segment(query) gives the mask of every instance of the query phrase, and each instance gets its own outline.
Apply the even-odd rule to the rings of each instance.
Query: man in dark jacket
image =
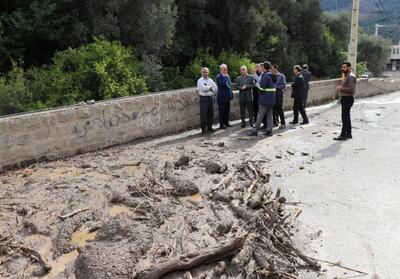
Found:
[[[294,68],[293,72],[295,76],[294,83],[293,81],[292,88],[292,94],[291,96],[294,100],[293,110],[294,116],[294,120],[289,124],[298,124],[299,111],[301,113],[303,120],[302,125],[305,125],[309,123],[309,121],[306,112],[304,108],[305,86],[305,83],[304,78],[301,74],[302,69],[299,65],[295,65]]]
[[[303,76],[305,83],[305,94],[303,103],[305,109],[307,106],[308,94],[310,87],[309,83],[310,83],[312,75],[310,71],[309,70],[309,66],[306,64],[304,64],[302,68],[301,75]]]
[[[236,86],[239,91],[239,96],[240,110],[242,125],[241,127],[244,128],[246,124],[245,125],[246,107],[249,114],[249,123],[252,128],[253,126],[254,117],[253,112],[253,101],[252,90],[255,86],[254,77],[250,75],[248,75],[248,71],[246,66],[241,66],[240,71],[241,75],[237,77],[236,82]]]
[[[233,94],[231,86],[231,80],[228,74],[228,70],[227,65],[223,64],[220,67],[220,73],[217,77],[216,80],[218,88],[217,98],[219,111],[220,129],[225,129],[233,126],[229,124],[230,106],[230,102],[233,98]]]
[[[342,118],[342,130],[340,136],[333,139],[343,141],[352,138],[352,127],[350,115],[350,110],[354,103],[354,97],[356,89],[356,76],[352,73],[351,68],[351,62],[343,62],[341,68],[342,66],[342,73],[344,74],[344,78],[340,86],[337,86],[337,90],[341,96]]]
[[[276,84],[276,103],[274,109],[274,126],[278,126],[278,120],[280,117],[280,123],[281,125],[279,129],[285,129],[286,127],[285,122],[285,118],[283,109],[283,105],[284,93],[286,89],[286,78],[284,74],[280,73],[278,69],[278,64],[277,66],[276,64],[272,66],[272,70],[277,79]]]
[[[275,104],[276,100],[276,90],[275,85],[273,79],[273,74],[270,72],[271,64],[270,62],[266,61],[263,65],[264,72],[261,78],[258,89],[259,91],[259,109],[257,119],[255,126],[252,130],[248,135],[251,136],[257,136],[259,132],[257,132],[260,127],[262,122],[265,115],[267,116],[267,124],[265,136],[272,136],[273,122],[273,108]]]

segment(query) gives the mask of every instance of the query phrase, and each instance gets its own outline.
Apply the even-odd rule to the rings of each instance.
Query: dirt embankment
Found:
[[[36,165],[26,169],[2,174],[0,182],[0,278],[25,278],[92,279],[111,278],[116,279],[137,278],[299,278],[298,270],[302,268],[318,269],[318,265],[300,252],[291,240],[295,219],[302,210],[285,200],[271,183],[268,162],[243,151],[227,149],[223,142],[210,139],[199,141],[194,145],[148,145],[126,146],[93,153],[55,162]]]

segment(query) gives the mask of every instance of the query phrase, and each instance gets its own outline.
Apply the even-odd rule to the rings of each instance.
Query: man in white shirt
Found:
[[[199,93],[200,97],[200,108],[201,128],[203,134],[211,133],[215,131],[212,127],[214,119],[214,109],[213,105],[214,101],[214,94],[217,90],[216,85],[212,79],[208,77],[209,73],[209,69],[204,67],[201,71],[202,77],[198,80],[197,85],[197,89]]]

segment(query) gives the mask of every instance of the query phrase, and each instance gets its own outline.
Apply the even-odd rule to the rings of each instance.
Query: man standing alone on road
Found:
[[[273,75],[270,71],[271,63],[267,61],[263,63],[263,74],[258,88],[259,92],[259,108],[258,112],[257,119],[255,126],[252,130],[248,135],[251,136],[257,136],[258,132],[257,132],[260,127],[262,122],[265,115],[267,116],[267,124],[265,136],[272,136],[273,122],[273,110],[276,100],[276,90],[275,85],[273,79]]]
[[[241,127],[244,128],[246,124],[245,117],[246,119],[246,107],[249,114],[249,123],[252,128],[253,126],[254,117],[253,110],[253,101],[252,90],[255,86],[254,81],[254,77],[248,74],[248,70],[246,66],[240,66],[240,73],[241,75],[237,77],[236,81],[236,85],[239,92],[240,111],[242,124]]]
[[[303,104],[305,109],[307,106],[308,95],[310,87],[309,83],[311,80],[312,75],[310,71],[309,70],[309,66],[306,64],[304,64],[302,68],[302,69],[301,73],[304,79],[305,83],[305,94]]]
[[[286,79],[285,75],[279,72],[278,69],[278,65],[274,64],[276,65],[273,65],[272,70],[277,79],[276,84],[276,103],[274,109],[274,126],[278,126],[278,118],[280,118],[280,123],[281,125],[279,129],[284,129],[286,128],[284,112],[283,111],[283,103],[284,93],[286,89]]]
[[[341,85],[336,88],[339,93],[340,93],[341,97],[342,121],[342,130],[340,136],[333,139],[343,141],[352,138],[352,128],[350,112],[351,108],[354,103],[354,97],[356,89],[356,81],[357,83],[356,77],[351,70],[351,62],[344,62],[341,66],[342,73],[344,74],[344,78]]]
[[[200,97],[200,111],[201,125],[202,133],[205,134],[214,132],[212,127],[214,118],[214,110],[213,106],[214,98],[214,93],[217,88],[214,82],[209,76],[209,69],[204,67],[201,71],[202,77],[198,80],[197,85],[197,89],[199,93]]]
[[[295,65],[293,70],[294,76],[295,74],[295,79],[292,85],[292,94],[291,96],[294,100],[293,110],[294,116],[294,120],[289,124],[298,124],[299,112],[301,113],[303,120],[302,125],[305,125],[309,123],[309,121],[306,112],[304,108],[305,86],[305,82],[304,78],[301,74],[302,69],[299,65]]]
[[[225,129],[233,126],[229,124],[230,106],[230,102],[233,98],[233,94],[231,86],[231,80],[228,74],[228,70],[227,65],[223,64],[220,67],[220,73],[217,77],[216,80],[218,87],[218,92],[217,97],[219,112],[220,125],[220,129]]]

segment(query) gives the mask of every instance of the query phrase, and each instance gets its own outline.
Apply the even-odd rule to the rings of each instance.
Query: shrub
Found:
[[[16,113],[22,112],[28,110],[31,103],[32,97],[27,87],[23,69],[19,67],[14,64],[11,71],[6,75],[0,77],[0,115]]]
[[[105,40],[99,39],[93,43],[76,49],[70,49],[57,53],[54,58],[54,64],[48,68],[35,68],[29,71],[30,83],[30,87],[37,104],[42,103],[46,106],[51,107],[76,103],[82,100],[101,100],[132,95],[142,94],[147,92],[146,78],[140,74],[142,65],[137,61],[133,53],[132,49],[123,47],[119,42],[109,42]]]

